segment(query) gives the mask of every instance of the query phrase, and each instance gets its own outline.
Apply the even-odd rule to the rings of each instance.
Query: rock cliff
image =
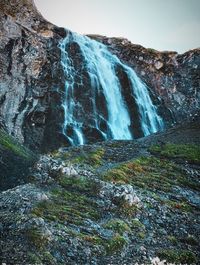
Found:
[[[60,64],[60,54],[57,46],[59,41],[65,34],[64,30],[56,27],[45,20],[38,12],[32,0],[8,1],[0,0],[0,26],[1,30],[0,35],[0,115],[5,122],[9,133],[16,137],[20,142],[24,143],[32,149],[41,150],[46,140],[50,146],[56,145],[56,139],[60,139],[58,135],[59,130],[59,123],[63,118],[59,118],[61,106],[59,94],[63,84],[62,77],[62,70]]]
[[[63,28],[59,28],[46,21],[37,10],[32,0],[19,0],[15,1],[11,0],[0,0],[0,25],[1,29],[0,36],[0,117],[5,122],[8,132],[20,141],[33,150],[42,151],[53,149],[67,142],[62,132],[64,117],[64,112],[62,107],[65,81],[63,69],[61,63],[61,52],[58,46],[61,40],[67,35]],[[175,52],[158,52],[151,49],[146,49],[141,46],[132,44],[125,39],[113,38],[108,38],[101,36],[89,36],[106,44],[112,53],[117,55],[119,59],[133,68],[149,88],[154,103],[158,108],[158,112],[164,119],[166,124],[170,125],[198,115],[200,103],[200,93],[199,89],[200,85],[199,75],[200,61],[200,50],[196,49],[180,55]],[[126,85],[127,81],[126,77],[119,70],[118,74],[122,85],[122,93],[126,94]],[[96,138],[90,125],[85,130],[87,134],[92,134],[90,138]],[[77,58],[79,53],[74,53]],[[88,116],[86,122],[91,118]],[[124,95],[127,99],[130,96]],[[74,47],[75,52],[78,47]]]

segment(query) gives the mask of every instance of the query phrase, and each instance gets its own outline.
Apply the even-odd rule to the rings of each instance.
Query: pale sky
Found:
[[[45,18],[56,25],[67,28],[73,31],[83,34],[96,34],[105,35],[109,37],[124,37],[128,39],[133,43],[142,45],[147,48],[153,48],[159,50],[174,50],[182,53],[190,49],[200,47],[200,0],[34,0],[36,5]]]

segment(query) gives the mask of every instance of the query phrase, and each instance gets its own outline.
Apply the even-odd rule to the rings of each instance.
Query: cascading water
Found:
[[[98,132],[98,136],[105,140],[109,139],[126,140],[133,139],[134,137],[131,127],[131,114],[122,94],[122,87],[116,73],[116,67],[120,65],[126,73],[130,82],[132,90],[132,95],[135,99],[141,119],[141,126],[144,136],[162,129],[163,125],[161,117],[157,114],[156,109],[151,100],[148,90],[136,74],[133,69],[125,65],[114,55],[109,52],[106,46],[85,36],[79,35],[75,33],[68,32],[67,36],[60,42],[61,56],[61,61],[64,71],[66,80],[65,85],[65,93],[63,101],[63,105],[65,117],[63,128],[63,132],[66,136],[72,145],[83,145],[87,140],[87,134],[86,129],[89,123],[94,132]]]

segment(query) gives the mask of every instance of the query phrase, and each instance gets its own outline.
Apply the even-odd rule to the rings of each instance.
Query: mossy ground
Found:
[[[169,262],[177,264],[196,264],[197,262],[197,258],[194,254],[194,253],[188,250],[170,249],[164,249],[157,252],[158,256],[163,260],[167,260],[167,262]]]
[[[140,188],[149,190],[154,191],[159,191],[168,192],[173,191],[174,186],[190,187],[198,191],[200,190],[200,184],[195,181],[184,174],[178,165],[168,159],[152,156],[149,157],[142,157],[133,161],[127,162],[115,167],[107,172],[102,176],[103,180],[110,181],[117,183],[126,183]]]
[[[67,165],[71,163],[77,169],[82,169],[74,176],[61,174],[54,178],[47,188],[49,199],[38,203],[31,209],[31,218],[41,217],[45,221],[45,225],[51,229],[53,241],[49,242],[38,229],[28,230],[26,236],[31,246],[36,252],[30,250],[29,257],[32,263],[56,264],[57,258],[54,253],[62,248],[69,241],[74,242],[84,249],[90,249],[92,256],[98,255],[105,258],[114,257],[115,261],[127,253],[131,253],[131,259],[128,264],[138,259],[142,263],[144,254],[139,253],[140,247],[144,246],[146,250],[157,255],[162,259],[179,264],[186,261],[190,264],[195,263],[197,259],[198,238],[195,234],[198,223],[196,218],[198,211],[192,203],[174,190],[178,188],[185,192],[189,190],[195,193],[199,192],[199,186],[195,179],[186,174],[182,167],[183,163],[178,160],[172,161],[171,157],[161,155],[153,150],[151,155],[120,163],[115,163],[111,166],[106,164],[106,149],[94,147],[84,156],[78,152],[71,154],[70,150],[66,152],[57,152],[51,155],[56,159],[60,159]],[[107,205],[100,195],[102,180],[115,185],[126,184],[132,185],[141,201],[141,208],[135,205],[131,206],[123,202],[113,201],[114,206]],[[84,175],[87,170],[89,175]]]
[[[69,223],[73,224],[80,225],[84,223],[85,219],[98,220],[100,217],[100,212],[96,203],[94,199],[76,191],[65,190],[61,188],[57,188],[51,191],[51,200],[42,202],[38,204],[36,208],[33,209],[32,213],[37,216],[47,219],[49,221],[57,221],[60,223]]]
[[[0,147],[13,153],[18,156],[20,156],[24,158],[25,159],[29,160],[33,158],[34,154],[29,150],[20,144],[11,136],[7,134],[4,130],[0,129]]]
[[[200,147],[199,145],[187,144],[176,144],[166,143],[168,144],[160,145],[155,145],[150,148],[150,151],[153,153],[159,154],[161,156],[166,157],[171,159],[176,158],[178,158],[186,160],[189,162],[195,163],[199,163],[200,165]]]
[[[15,139],[2,129],[0,129],[0,190],[5,190],[9,188],[15,187],[15,186],[23,183],[27,183],[28,181],[29,168],[32,166],[37,159],[37,155],[21,144]]]
[[[98,148],[95,150],[93,150],[89,152],[86,155],[86,153],[83,155],[77,157],[72,161],[75,163],[85,163],[90,165],[94,167],[97,167],[101,165],[102,164],[102,160],[105,150],[102,148]]]

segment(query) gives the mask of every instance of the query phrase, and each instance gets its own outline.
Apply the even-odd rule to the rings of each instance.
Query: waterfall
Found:
[[[128,76],[131,85],[132,93],[132,97],[135,98],[141,119],[141,125],[144,136],[162,129],[163,125],[163,121],[157,113],[156,108],[153,104],[149,95],[148,89],[136,74],[133,69],[125,65],[102,44],[85,36],[80,35],[76,33],[68,32],[67,36],[60,42],[61,57],[61,61],[65,76],[65,93],[63,99],[64,118],[63,132],[72,145],[81,145],[87,142],[87,126],[91,127],[94,132],[102,139],[106,140],[110,139],[123,140],[129,140],[134,138],[133,131],[131,127],[131,114],[122,94],[123,88],[116,73],[116,67],[121,66]]]

